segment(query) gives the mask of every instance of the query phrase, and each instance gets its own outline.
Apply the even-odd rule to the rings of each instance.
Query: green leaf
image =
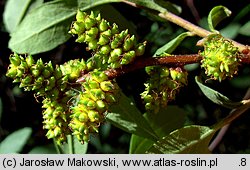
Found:
[[[30,4],[31,4],[32,0],[8,0],[5,6],[5,9],[3,15],[3,21],[6,29],[9,33],[13,32],[18,24],[20,23],[28,9]]]
[[[67,41],[71,37],[68,33],[70,26],[76,14],[78,8],[82,10],[86,10],[98,5],[106,3],[115,2],[119,2],[122,0],[83,0],[73,1],[57,0],[51,2],[45,3],[34,10],[28,14],[26,16],[17,28],[15,32],[11,34],[11,38],[9,42],[9,48],[13,51],[19,53],[24,53],[35,54],[48,51],[53,49],[59,45]]]
[[[28,127],[26,127],[21,129],[20,129],[12,133],[5,138],[0,144],[0,154],[13,153],[17,153],[21,152],[21,151],[27,142],[31,135],[32,131],[32,129]]]
[[[29,151],[29,154],[55,154],[57,153],[55,148],[54,145],[46,145],[44,146],[37,146],[33,148]]]
[[[161,138],[167,135],[174,130],[183,127],[185,120],[185,115],[186,115],[184,110],[176,106],[167,106],[169,107],[160,110],[157,114],[147,113],[144,115],[146,119],[159,138]],[[140,153],[144,153],[152,146],[154,142],[150,140],[136,135],[132,135],[130,143],[130,148],[129,153],[133,153],[136,154]]]
[[[75,1],[51,1],[53,2],[46,3],[37,8],[31,12],[26,16],[18,27],[17,27],[15,32],[11,34],[11,38],[9,42],[9,46],[14,52],[21,53],[25,53],[34,54],[44,52],[52,49],[68,40],[71,36],[67,33],[69,28],[77,9],[77,5]]]
[[[243,8],[241,9],[239,13],[238,12],[232,22],[240,22],[241,19],[246,16],[250,13],[250,4],[247,5]]]
[[[195,80],[201,90],[205,96],[213,102],[224,107],[231,109],[233,109],[242,105],[242,102],[234,102],[230,100],[230,99],[218,92],[214,90],[209,87],[208,87],[203,84],[202,83],[199,77],[197,76],[196,75]]]
[[[98,6],[95,8],[93,8],[93,10],[96,9],[100,11],[102,18],[104,18],[108,21],[112,23],[116,23],[119,27],[120,30],[123,30],[128,29],[130,33],[136,35],[136,31],[134,25],[132,25],[130,21],[129,21],[117,10],[111,5],[110,4],[106,4],[104,5]],[[117,17],[114,17],[115,16]]]
[[[250,21],[247,22],[240,28],[239,33],[246,36],[250,36]]]
[[[75,136],[68,135],[67,138],[67,143],[64,144],[60,146],[57,146],[60,150],[61,153],[66,154],[85,154],[87,151],[88,147],[88,143],[86,142],[83,144],[80,142],[79,141]]]
[[[158,4],[159,2],[157,4],[155,0],[145,0],[147,1],[143,0],[126,0],[129,1],[138,5],[141,6],[154,10],[161,12],[166,12],[167,10],[165,8]]]
[[[224,37],[230,38],[231,39],[235,39],[238,34],[240,30],[241,26],[239,23],[232,23],[227,26],[220,30],[221,35]]]
[[[148,153],[167,154],[177,154],[175,153],[182,154],[205,154],[210,153],[208,149],[208,146],[212,138],[216,131],[216,130],[210,128],[205,126],[192,125],[190,126],[186,126],[180,129],[174,131],[167,136],[158,141],[148,150]]]
[[[44,0],[32,0],[32,2],[29,7],[26,13],[26,14],[32,10],[40,6],[44,3]]]
[[[158,49],[157,50],[153,56],[155,57],[160,55],[165,52],[166,53],[167,53],[171,54],[179,45],[185,38],[189,36],[193,36],[194,34],[190,32],[185,32],[181,34],[166,44]]]
[[[122,0],[78,0],[78,6],[80,9],[80,10],[84,11],[96,6],[108,3],[117,2],[122,2]]]
[[[155,0],[153,1],[162,7],[166,9],[170,12],[175,13],[173,14],[179,15],[182,11],[181,7],[168,1],[162,0]]]
[[[121,95],[118,103],[111,106],[110,109],[110,113],[107,114],[106,119],[110,122],[115,126],[124,130],[124,131],[148,138],[154,141],[158,140],[157,139],[157,136],[149,125],[147,121],[145,119],[132,101],[122,93],[121,94]]]
[[[216,32],[215,28],[217,25],[219,23],[224,19],[230,16],[231,15],[231,11],[227,8],[223,6],[217,6],[213,8],[210,12],[208,16],[208,24],[209,28],[212,32]]]

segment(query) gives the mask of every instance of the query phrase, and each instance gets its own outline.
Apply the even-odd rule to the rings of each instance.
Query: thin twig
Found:
[[[157,15],[164,19],[169,21],[180,26],[185,29],[197,35],[198,36],[205,38],[206,37],[210,34],[213,32],[211,32],[206,30],[198,26],[197,26],[186,20],[168,11],[164,12],[161,12]],[[249,47],[242,44],[238,42],[234,41],[230,39],[227,40],[231,40],[234,45],[234,46],[238,47],[240,52],[244,50],[249,48]],[[130,5],[134,7],[141,8],[143,8],[143,6],[140,6],[135,3],[125,0],[121,1],[123,2]]]

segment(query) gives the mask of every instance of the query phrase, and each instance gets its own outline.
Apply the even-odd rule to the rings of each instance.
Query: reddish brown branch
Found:
[[[165,57],[147,58],[142,58],[138,59],[132,63],[130,64],[117,69],[110,69],[105,71],[105,72],[109,77],[111,79],[129,72],[146,67],[146,66],[159,65],[164,65],[179,66],[194,63],[200,62],[200,61],[202,58],[202,56],[198,54],[193,54],[189,55],[174,55]]]
[[[135,70],[143,68],[147,66],[160,65],[169,65],[173,67],[182,66],[187,64],[198,63],[202,60],[202,56],[198,54],[190,54],[188,55],[173,55],[165,57],[159,57],[151,58],[153,57],[147,58],[140,58],[136,60],[132,63],[128,65],[121,67],[122,68],[112,69],[106,70],[105,72],[109,77],[111,79],[120,76],[129,72],[135,71]],[[242,54],[240,57],[240,59],[241,63],[250,64],[250,54]]]

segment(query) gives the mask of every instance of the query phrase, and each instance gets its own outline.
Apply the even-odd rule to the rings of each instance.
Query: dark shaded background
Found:
[[[2,116],[0,123],[0,141],[13,131],[26,126],[32,127],[33,133],[31,138],[22,153],[28,153],[31,148],[40,145],[49,145],[53,142],[45,137],[45,132],[42,127],[41,103],[37,103],[32,93],[24,92],[9,79],[4,77],[9,63],[8,58],[12,52],[8,47],[9,35],[5,30],[1,16],[0,22],[0,96],[3,105]],[[187,111],[187,124],[212,125],[227,115],[230,111],[214,104],[205,97],[200,91],[194,81],[194,77],[200,74],[201,70],[197,68],[189,71],[189,86],[182,89],[176,100],[170,104],[177,104]],[[145,11],[121,3],[112,5],[131,22],[137,31],[139,40],[148,40],[147,54],[152,55],[153,51],[167,42],[183,30],[177,26],[172,24],[152,21]],[[217,27],[221,28],[231,22],[232,20],[249,2],[245,0],[229,0],[225,1],[219,0],[215,1],[209,0],[194,0],[194,4],[195,8],[192,7],[192,1],[188,0],[172,1],[182,7],[182,12],[180,16],[198,25],[202,19],[207,16],[210,10],[217,5],[224,5],[232,11],[232,16]],[[233,122],[219,146],[215,149],[214,153],[250,153],[250,129],[249,124],[250,120],[249,111]],[[129,145],[130,135],[119,129],[112,126],[107,122],[101,130],[100,136],[95,136],[89,148],[88,153],[128,153]],[[240,69],[238,79],[234,80],[226,80],[221,83],[213,82],[209,85],[214,88],[231,99],[236,101],[241,100],[250,84],[250,79],[245,77],[250,77],[250,69],[248,65],[243,65]],[[37,55],[37,57],[42,57],[46,60],[52,60],[61,63],[70,59],[76,58],[79,56],[89,56],[84,50],[84,45],[74,44],[74,39],[70,39],[69,41],[53,50],[42,54]],[[118,82],[124,90],[125,93],[134,97],[139,108],[143,111],[143,106],[140,100],[140,94],[143,90],[146,76],[143,70],[139,70],[118,78]],[[200,49],[194,45],[199,38],[195,37],[184,41],[180,47],[174,52],[175,54],[196,53]],[[249,44],[249,37],[239,35],[234,39],[244,44]],[[2,16],[4,8],[5,0],[0,0],[0,15]],[[243,25],[249,18],[245,17],[238,22]],[[193,12],[197,9],[197,13]]]

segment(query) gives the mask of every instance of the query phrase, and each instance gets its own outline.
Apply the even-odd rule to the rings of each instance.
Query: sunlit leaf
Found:
[[[16,29],[16,31],[11,34],[11,38],[9,42],[9,48],[13,51],[19,53],[24,53],[35,54],[51,50],[63,43],[67,41],[71,37],[68,33],[70,26],[79,7],[82,10],[86,10],[98,5],[111,2],[120,2],[120,0],[95,0],[97,1],[88,0],[70,1],[58,0],[45,3],[29,13],[26,16],[20,24]]]
[[[6,2],[5,9],[3,15],[3,19],[5,27],[9,33],[13,32],[18,24],[20,23],[28,9],[32,1],[33,0],[9,0]]]

